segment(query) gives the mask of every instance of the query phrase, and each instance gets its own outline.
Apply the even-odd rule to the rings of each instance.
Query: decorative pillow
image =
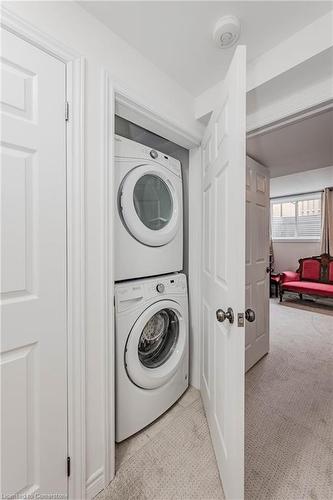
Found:
[[[300,280],[300,276],[299,273],[291,271],[286,271],[281,274],[281,281],[282,283],[299,281]]]
[[[312,259],[307,259],[303,261],[302,262],[301,275],[301,279],[304,280],[319,280],[320,278],[320,263],[318,260]]]

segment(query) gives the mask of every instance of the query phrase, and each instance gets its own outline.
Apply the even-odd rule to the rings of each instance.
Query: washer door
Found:
[[[127,372],[133,383],[145,389],[153,389],[161,386],[167,382],[175,373],[178,368],[183,356],[186,346],[186,327],[184,319],[184,315],[178,303],[166,300],[157,302],[144,311],[134,325],[129,335],[126,346],[125,355],[125,363]]]
[[[172,181],[173,177],[166,168],[150,165],[140,165],[129,172],[122,183],[120,195],[120,204],[122,211],[122,218],[128,230],[136,239],[144,244],[151,246],[162,246],[170,242],[176,234],[179,226],[179,204],[176,190]]]

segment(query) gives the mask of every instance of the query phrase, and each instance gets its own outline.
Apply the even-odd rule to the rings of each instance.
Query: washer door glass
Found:
[[[167,361],[173,352],[177,343],[179,334],[179,323],[178,318],[174,311],[170,309],[163,309],[154,314],[145,325],[140,336],[138,344],[138,355],[141,363],[147,368],[155,368],[160,366]]]
[[[150,174],[148,174],[141,177],[136,183],[133,193],[133,199],[136,212],[138,216],[145,226],[152,230],[159,230],[165,227],[169,222],[172,216],[173,210],[173,203],[171,194],[169,189],[165,182],[160,177]]]
[[[160,387],[172,378],[183,362],[187,351],[187,311],[178,303],[172,300],[161,300],[154,303],[142,312],[134,324],[128,336],[124,356],[125,367],[130,380],[136,385],[145,389],[152,389]]]

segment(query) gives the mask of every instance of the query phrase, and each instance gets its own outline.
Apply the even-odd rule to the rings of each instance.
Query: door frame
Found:
[[[85,498],[85,484],[86,458],[85,443],[86,439],[85,420],[85,225],[84,220],[85,216],[84,203],[85,190],[84,161],[84,129],[83,125],[84,115],[84,57],[70,49],[5,8],[1,6],[1,27],[12,33],[53,57],[63,62],[66,67],[66,94],[69,105],[69,116],[66,133],[67,209],[67,358],[68,395],[68,456],[72,458],[71,469],[71,474],[68,480],[68,498]],[[64,457],[64,474],[66,469],[66,457]],[[65,102],[64,104],[64,121],[65,119]]]
[[[282,128],[288,125],[298,122],[302,121],[310,117],[315,115],[320,114],[328,110],[332,109],[333,105],[333,100],[326,101],[326,100],[318,105],[305,108],[298,112],[291,114],[285,114],[277,119],[273,119],[264,123],[264,124],[260,126],[256,126],[248,129],[246,135],[246,139],[251,138],[257,136],[263,135],[276,129]]]

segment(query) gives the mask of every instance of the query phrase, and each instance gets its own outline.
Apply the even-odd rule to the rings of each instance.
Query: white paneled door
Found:
[[[255,311],[255,321],[246,323],[246,330],[245,341],[246,345],[245,358],[245,370],[247,371],[269,351],[269,275],[267,271],[269,267],[269,173],[267,168],[248,157],[246,171],[246,300],[246,307]]]
[[[2,84],[1,107],[2,132],[1,141],[1,259],[1,330],[1,495],[54,494],[67,495],[66,459],[67,455],[67,372],[66,291],[66,142],[64,109],[65,105],[65,64],[6,30],[2,30],[1,73]]]
[[[245,293],[245,184],[246,162],[245,144],[246,122],[246,48],[240,45],[236,50],[227,75],[221,87],[220,97],[206,130],[203,142],[203,245],[202,302],[202,374],[201,389],[208,422],[225,494],[227,499],[242,499],[244,494],[244,371],[245,337],[244,325]]]

